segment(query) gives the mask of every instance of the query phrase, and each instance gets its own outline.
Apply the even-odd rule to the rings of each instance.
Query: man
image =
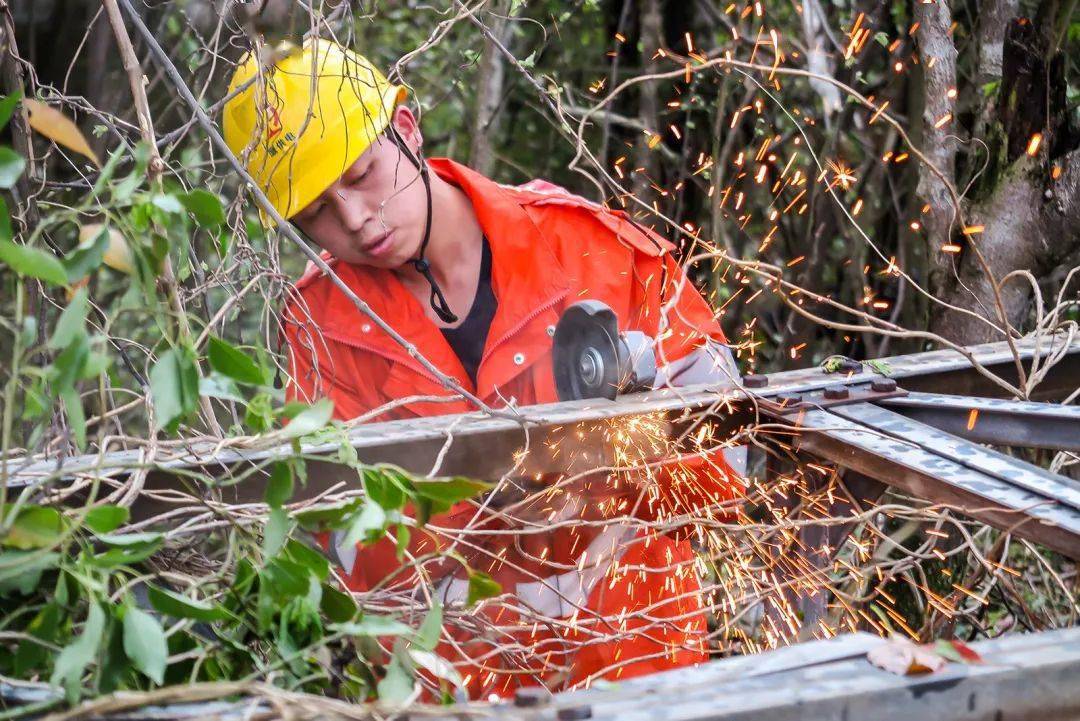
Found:
[[[391,85],[367,60],[325,40],[309,40],[303,48],[262,67],[250,57],[235,72],[224,117],[226,138],[281,213],[322,248],[337,275],[373,310],[441,370],[491,406],[556,402],[551,350],[554,327],[563,309],[584,297],[603,301],[616,312],[622,330],[638,329],[658,339],[658,385],[732,380],[736,373],[719,324],[670,254],[674,245],[616,213],[540,180],[517,187],[502,186],[449,159],[423,158],[423,137],[403,88]],[[509,533],[514,524],[499,515],[477,518],[477,504],[464,503],[430,521],[428,533],[413,533],[407,550],[412,558],[451,548],[500,582],[509,600],[487,605],[471,629],[446,634],[438,651],[458,667],[473,698],[507,694],[520,685],[586,684],[599,677],[618,679],[705,660],[705,622],[690,544],[628,522],[627,515],[649,519],[693,513],[727,500],[739,476],[731,466],[741,454],[729,450],[675,464],[652,474],[650,492],[643,496],[638,485],[611,492],[607,475],[573,487],[557,506],[544,506],[545,532]],[[291,374],[288,396],[301,399],[332,398],[338,419],[386,420],[474,410],[379,328],[319,271],[309,265],[284,313]],[[367,547],[334,547],[354,592],[404,580],[391,539]],[[465,600],[468,584],[458,565],[442,564],[435,593],[446,604]],[[608,503],[587,502],[587,484]]]

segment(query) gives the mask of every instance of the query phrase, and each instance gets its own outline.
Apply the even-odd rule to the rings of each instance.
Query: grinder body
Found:
[[[602,398],[613,400],[620,394],[652,388],[657,370],[653,338],[639,331],[619,332],[616,314],[606,304],[592,299],[575,303],[566,309],[560,318],[554,333],[553,362],[556,387],[560,401]]]

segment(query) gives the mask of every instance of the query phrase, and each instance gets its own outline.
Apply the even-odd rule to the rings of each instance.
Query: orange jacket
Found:
[[[498,184],[461,165],[445,159],[429,159],[431,170],[467,193],[491,246],[493,289],[498,302],[474,386],[442,334],[392,272],[337,262],[334,270],[350,288],[437,367],[495,408],[512,399],[518,406],[557,401],[552,366],[552,335],[563,308],[581,299],[600,299],[616,312],[621,330],[640,330],[655,338],[661,331],[661,301],[676,298],[660,342],[665,360],[682,359],[708,340],[726,341],[710,307],[687,281],[671,253],[672,243],[629,222],[621,212],[608,210],[540,180],[516,188]],[[512,596],[505,604],[486,604],[473,629],[446,639],[439,651],[459,667],[474,698],[508,693],[518,685],[587,682],[596,677],[621,678],[702,661],[705,621],[689,543],[616,524],[579,529],[566,525],[542,536],[470,536],[480,570],[490,572]],[[284,315],[291,362],[290,398],[331,397],[337,418],[351,419],[390,401],[410,396],[449,396],[449,392],[399,345],[373,325],[326,277],[310,265]],[[678,513],[729,498],[736,477],[720,454],[702,463],[660,476],[664,485],[655,513]],[[399,567],[392,542],[388,540],[360,548],[338,550],[346,562],[350,588],[362,592]],[[475,410],[462,400],[443,403],[410,401],[372,420],[387,420]],[[460,529],[472,519],[477,506],[468,501],[431,520],[430,528]],[[447,541],[434,531],[412,534],[410,552],[422,554]],[[465,581],[451,576],[437,587],[445,602],[464,598]],[[536,621],[537,617],[567,620],[557,627]],[[488,521],[482,529],[501,529],[499,522]],[[515,643],[529,651],[513,653]]]

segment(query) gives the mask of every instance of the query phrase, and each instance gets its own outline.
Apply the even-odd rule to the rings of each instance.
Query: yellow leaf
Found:
[[[22,102],[27,111],[29,124],[35,131],[61,145],[88,158],[100,169],[101,164],[98,158],[77,126],[57,109],[34,99],[23,99]]]
[[[132,274],[133,268],[131,251],[123,235],[114,228],[110,227],[108,231],[109,244],[103,256],[103,262],[109,267],[126,274]],[[101,232],[103,224],[95,223],[81,226],[79,232],[80,245],[91,243]]]

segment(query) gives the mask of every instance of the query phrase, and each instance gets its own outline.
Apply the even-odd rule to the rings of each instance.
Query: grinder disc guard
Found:
[[[616,315],[609,307],[599,301],[581,301],[565,309],[554,332],[553,363],[556,387],[560,400],[577,400],[589,398],[606,398],[613,401],[617,394],[620,375],[620,347]]]
[[[595,300],[586,300],[571,305],[561,316],[554,333],[553,361],[555,380],[559,399],[563,401],[593,398],[615,399],[618,394],[651,387],[657,372],[651,338],[636,330],[619,334],[616,314],[605,304]]]

